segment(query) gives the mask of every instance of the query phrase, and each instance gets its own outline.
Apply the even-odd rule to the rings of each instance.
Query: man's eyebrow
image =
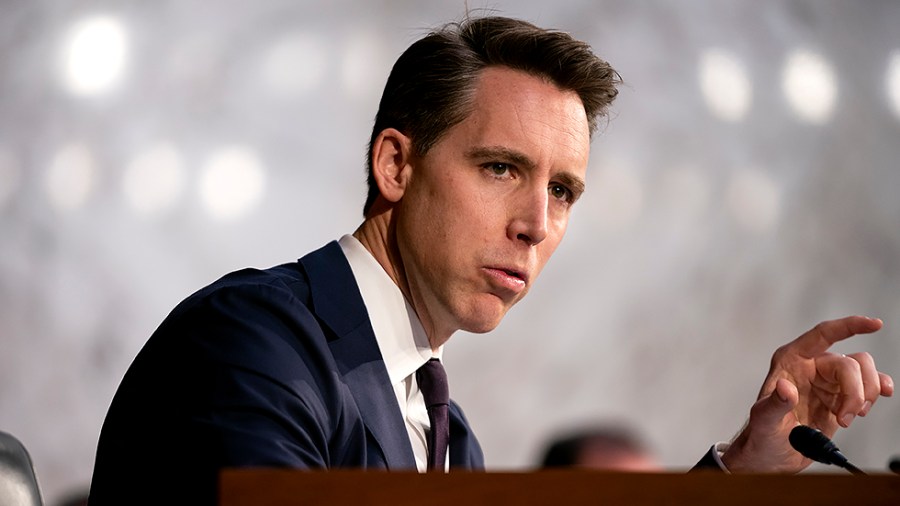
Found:
[[[500,146],[483,146],[473,148],[466,153],[466,157],[472,159],[496,159],[510,162],[518,166],[529,169],[535,167],[536,163],[524,153]]]
[[[570,188],[576,200],[585,192],[585,183],[583,179],[577,176],[567,172],[563,172],[556,175],[556,179]]]

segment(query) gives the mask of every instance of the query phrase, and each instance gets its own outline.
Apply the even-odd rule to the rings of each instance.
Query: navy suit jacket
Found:
[[[91,505],[142,503],[214,503],[218,470],[227,467],[270,466],[301,468],[346,468],[415,470],[416,466],[408,435],[356,281],[339,245],[335,241],[293,263],[264,270],[248,269],[232,273],[196,293],[177,306],[154,333],[129,368],[110,406],[99,440],[90,497]],[[460,408],[451,402],[450,468],[484,469],[483,453]]]

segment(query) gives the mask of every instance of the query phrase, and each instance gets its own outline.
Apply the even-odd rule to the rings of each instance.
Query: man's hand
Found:
[[[844,355],[827,352],[832,344],[855,335],[875,332],[882,327],[882,321],[860,316],[850,316],[845,318],[823,322],[793,341],[778,349],[773,356],[769,372],[759,394],[758,400],[751,409],[747,424],[722,457],[723,462],[731,472],[798,472],[812,463],[792,448],[788,440],[789,433],[798,423],[815,427],[831,438],[839,426],[848,427],[856,416],[866,416],[879,397],[893,395],[894,386],[892,378],[888,375],[877,371],[872,357],[867,352]]]

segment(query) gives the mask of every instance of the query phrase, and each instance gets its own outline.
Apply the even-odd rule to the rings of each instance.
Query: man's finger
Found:
[[[883,322],[879,319],[860,316],[851,316],[822,322],[793,341],[790,346],[796,349],[800,356],[807,359],[814,358],[825,352],[835,343],[858,334],[872,333],[882,328]]]
[[[860,363],[852,358],[847,356],[830,353],[826,353],[815,359],[817,373],[825,382],[838,386],[839,404],[833,412],[841,426],[848,427],[853,420],[863,408],[866,401],[863,380]]]
[[[892,396],[894,392],[894,383],[892,377],[884,373],[878,372],[881,388],[881,395],[888,397]]]
[[[846,356],[859,363],[865,401],[863,407],[858,413],[859,416],[866,416],[873,405],[881,395],[881,381],[873,357],[868,353],[862,352],[852,354]]]

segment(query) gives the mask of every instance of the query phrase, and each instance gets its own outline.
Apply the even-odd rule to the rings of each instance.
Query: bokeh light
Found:
[[[149,216],[157,215],[171,209],[183,192],[185,184],[184,164],[180,155],[174,147],[167,143],[161,143],[139,154],[127,165],[122,181],[122,190],[130,206],[140,215]]]
[[[120,81],[125,67],[127,56],[127,39],[125,29],[117,19],[110,16],[99,15],[85,19],[73,25],[64,48],[64,83],[69,91],[78,95],[95,95],[110,90]]]
[[[777,224],[781,211],[781,192],[776,182],[767,174],[759,169],[751,168],[746,168],[736,172],[729,183],[725,193],[726,204],[735,221],[746,230],[755,233],[764,233],[769,231]]]
[[[738,121],[744,118],[752,102],[752,88],[751,83],[743,64],[739,59],[730,53],[720,49],[709,49],[702,54],[700,62],[699,77],[701,90],[708,107],[719,118],[728,121]]]
[[[73,142],[60,149],[54,157],[45,176],[45,188],[50,204],[60,211],[70,211],[81,207],[87,200],[93,188],[97,170],[94,157],[88,147],[82,143]]]
[[[834,71],[830,63],[820,55],[806,50],[797,50],[790,54],[786,61],[782,78],[782,87],[786,98],[792,109],[801,119],[814,124],[822,124],[828,121],[834,108],[837,97],[837,85]]]
[[[900,118],[900,50],[895,50],[889,58],[888,67],[886,75],[886,85],[888,98],[895,114]]]
[[[262,79],[267,89],[277,96],[295,98],[308,94],[319,87],[325,76],[329,59],[328,47],[322,39],[310,33],[302,32],[296,32],[284,36],[273,44],[266,54],[262,63]]]
[[[200,184],[200,195],[204,206],[213,218],[224,221],[236,219],[249,213],[261,200],[265,187],[265,171],[254,149],[242,146],[227,146],[219,149],[210,156],[202,170]]]

